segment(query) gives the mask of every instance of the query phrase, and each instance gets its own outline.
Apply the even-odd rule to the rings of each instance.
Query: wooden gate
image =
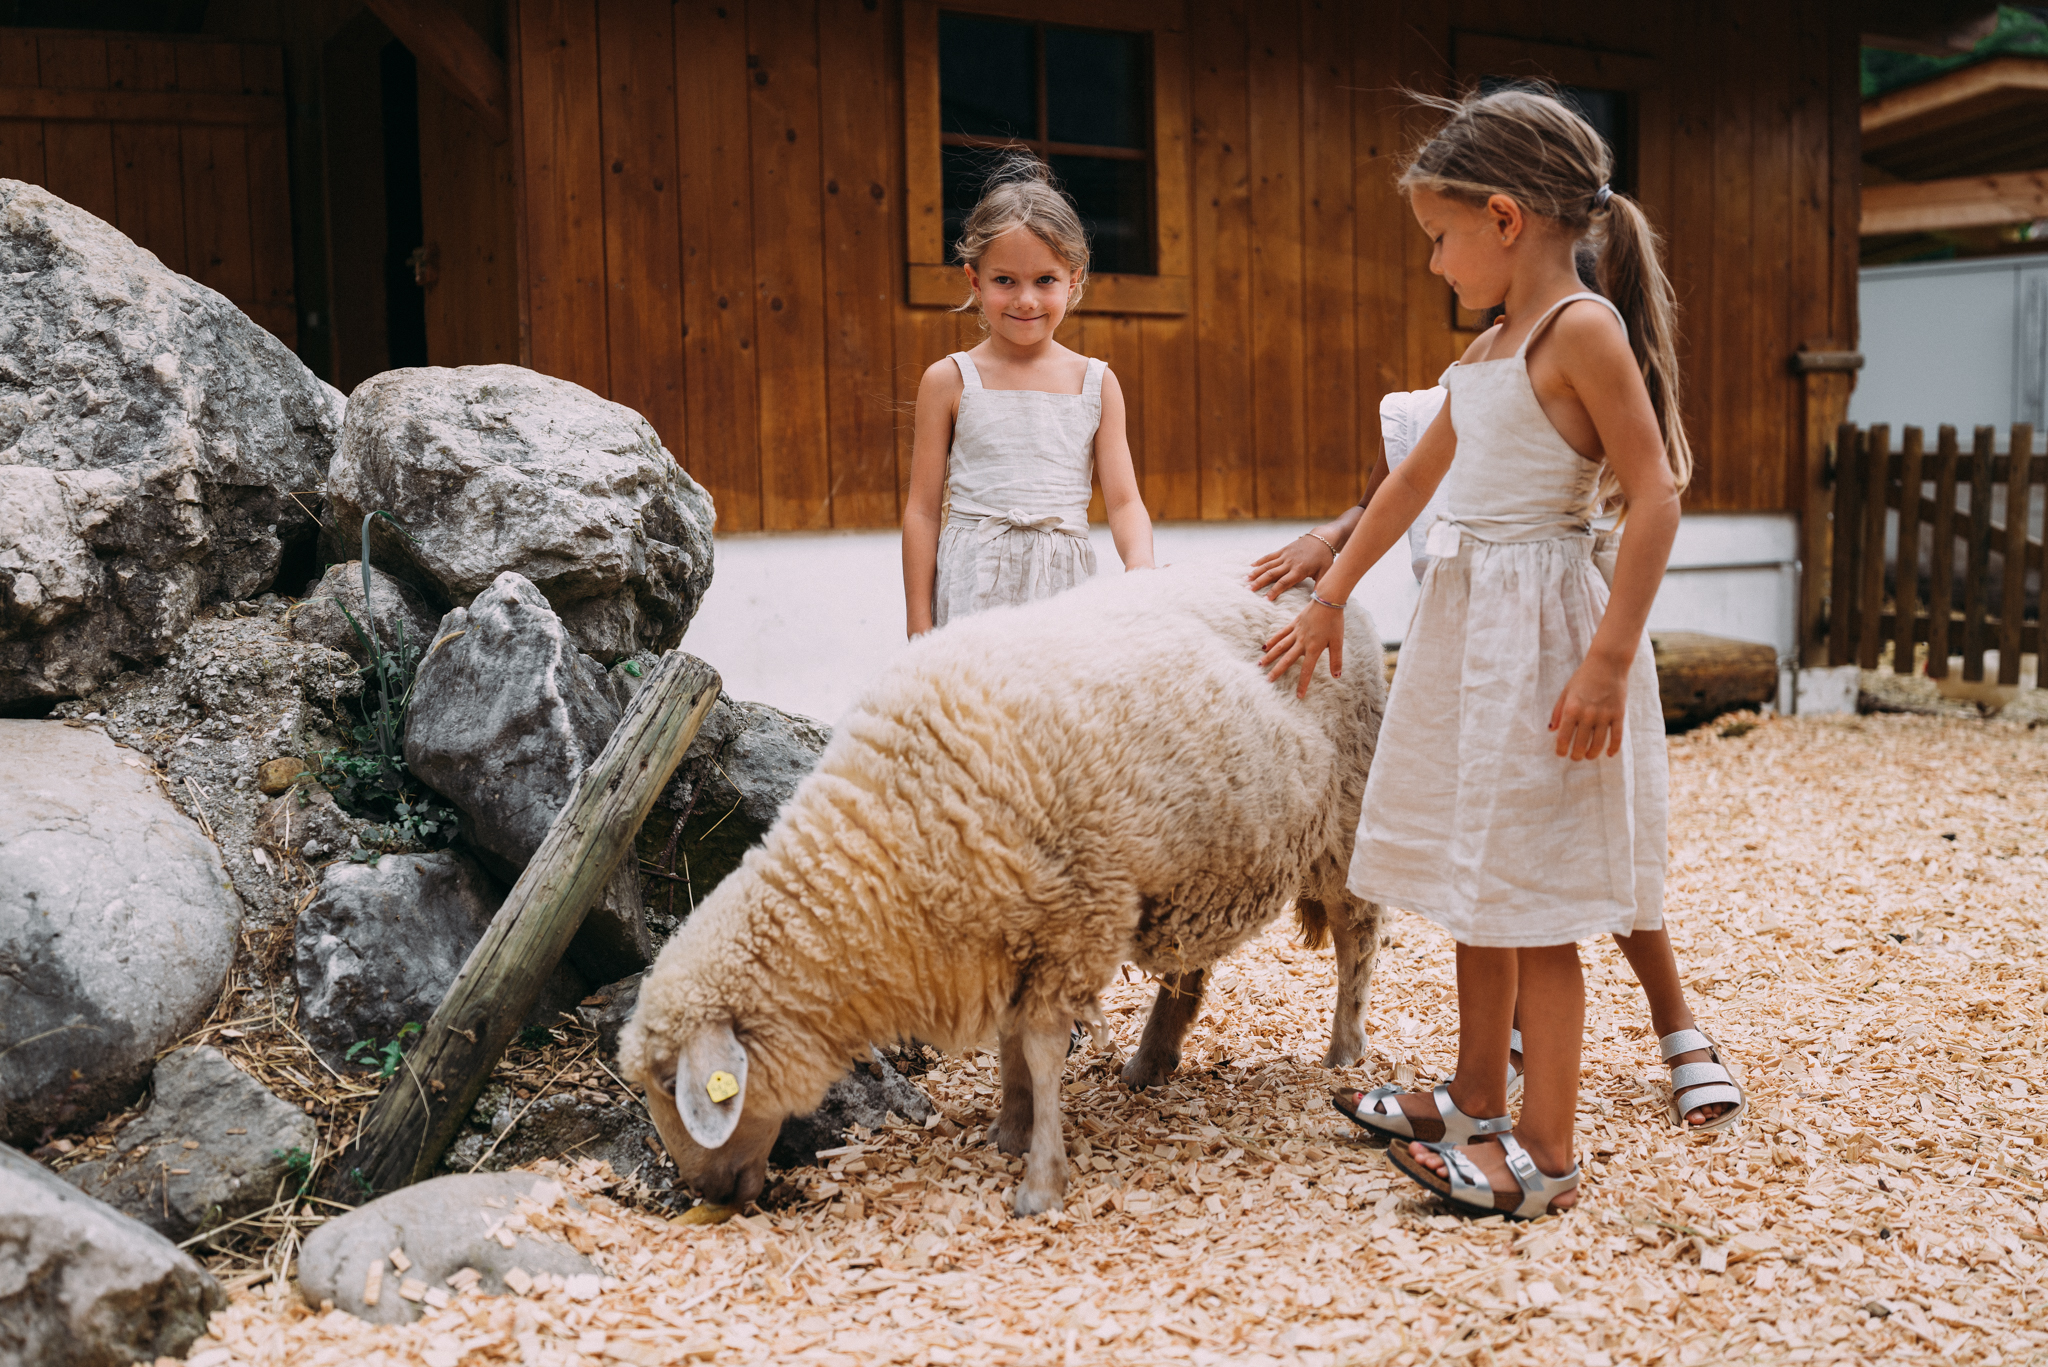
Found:
[[[1877,668],[1889,643],[1894,673],[1914,673],[1917,645],[1926,645],[1925,674],[1944,678],[1958,655],[1966,682],[1984,681],[1987,651],[1997,653],[1997,683],[2018,684],[2022,654],[2040,654],[2043,553],[2036,488],[2048,482],[2048,458],[2034,454],[2034,428],[2021,423],[2011,427],[2006,455],[1997,453],[1996,428],[1977,426],[1969,450],[1962,449],[1954,426],[1940,426],[1931,450],[1920,427],[1904,427],[1896,449],[1890,427],[1843,425],[1837,430],[1829,597],[1823,625],[1830,664]]]

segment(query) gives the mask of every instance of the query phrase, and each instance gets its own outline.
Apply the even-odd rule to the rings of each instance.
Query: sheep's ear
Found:
[[[703,1027],[686,1040],[680,1053],[675,1088],[676,1106],[691,1138],[705,1149],[718,1149],[731,1137],[742,1115],[749,1061],[730,1024]]]

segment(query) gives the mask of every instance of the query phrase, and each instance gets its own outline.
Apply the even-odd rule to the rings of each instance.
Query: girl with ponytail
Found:
[[[1574,1204],[1579,1177],[1572,1150],[1585,1005],[1579,939],[1662,935],[1668,775],[1656,676],[1645,625],[1671,549],[1692,458],[1680,415],[1674,305],[1654,232],[1639,206],[1611,190],[1612,154],[1590,125],[1545,91],[1513,88],[1432,103],[1446,118],[1405,167],[1399,184],[1433,245],[1431,262],[1469,310],[1506,310],[1440,381],[1449,397],[1403,461],[1383,480],[1294,623],[1270,641],[1262,662],[1275,676],[1299,663],[1302,694],[1322,653],[1341,672],[1345,596],[1442,489],[1442,509],[1427,531],[1428,561],[1367,785],[1348,887],[1359,898],[1407,907],[1445,927],[1457,943],[1461,1043],[1456,1077],[1430,1093],[1339,1093],[1337,1106],[1359,1124],[1393,1137],[1394,1164],[1465,1212],[1531,1217]],[[1741,1094],[1690,1017],[1662,1041],[1667,1059],[1702,1050],[1672,1075],[1690,1113],[1739,1114]],[[1511,1033],[1518,1018],[1524,1067],[1520,1121],[1508,1113]],[[1600,511],[1626,510],[1618,551],[1608,554],[1592,524]],[[1584,289],[1575,254],[1590,241],[1599,290]]]

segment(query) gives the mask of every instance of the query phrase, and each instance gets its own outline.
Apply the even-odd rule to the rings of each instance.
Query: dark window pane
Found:
[[[1068,194],[1073,198],[1090,236],[1092,251],[1091,272],[1153,274],[1150,190],[1151,182],[1149,162],[1075,156],[1054,156],[1048,159]]]
[[[1628,97],[1625,92],[1563,85],[1553,87],[1560,101],[1589,123],[1608,145],[1614,161],[1612,185],[1615,190],[1632,193],[1634,186],[1628,134]],[[1488,94],[1524,83],[1517,78],[1484,76],[1480,82],[1481,92]]]
[[[1139,34],[1048,28],[1045,35],[1047,76],[1048,136],[1050,141],[1143,149],[1146,145],[1144,38]]]
[[[1037,121],[1034,36],[1031,24],[948,13],[940,14],[941,131],[993,137],[1037,138]]]
[[[959,237],[964,219],[978,201],[990,171],[1002,154],[996,151],[957,147],[942,147],[942,195],[945,241],[948,262],[955,260],[953,248]]]

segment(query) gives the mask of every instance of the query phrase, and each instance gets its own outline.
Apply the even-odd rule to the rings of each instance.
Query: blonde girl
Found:
[[[1113,538],[1126,570],[1153,564],[1152,528],[1139,493],[1126,436],[1124,398],[1105,362],[1081,356],[1054,340],[1054,334],[1085,288],[1089,253],[1084,225],[1042,160],[1012,152],[996,168],[955,245],[971,293],[966,307],[978,309],[988,335],[979,345],[931,365],[920,381],[902,545],[908,634],[914,638],[961,615],[1051,596],[1092,576],[1097,566],[1086,526],[1092,479],[1100,479]]]
[[[1368,782],[1348,886],[1357,895],[1410,908],[1446,928],[1456,941],[1461,1043],[1455,1079],[1431,1093],[1372,1093],[1356,1118],[1392,1135],[1395,1165],[1466,1212],[1531,1217],[1574,1204],[1580,1179],[1572,1148],[1585,1006],[1578,940],[1660,928],[1666,856],[1666,755],[1646,622],[1673,540],[1692,459],[1680,416],[1673,303],[1652,228],[1638,205],[1610,190],[1611,153],[1591,126],[1545,92],[1518,88],[1437,103],[1448,118],[1405,168],[1400,184],[1432,246],[1431,264],[1470,309],[1506,311],[1442,377],[1450,400],[1383,485],[1295,623],[1272,639],[1263,662],[1276,674],[1300,663],[1302,693],[1324,651],[1340,671],[1344,598],[1443,485],[1446,513],[1427,531],[1428,566]],[[1628,511],[1609,582],[1595,559],[1594,514],[1618,503]],[[1507,1116],[1510,1031],[1519,1008],[1525,1067],[1520,1121]],[[1599,251],[1600,293],[1581,288],[1574,249],[1590,235]]]

